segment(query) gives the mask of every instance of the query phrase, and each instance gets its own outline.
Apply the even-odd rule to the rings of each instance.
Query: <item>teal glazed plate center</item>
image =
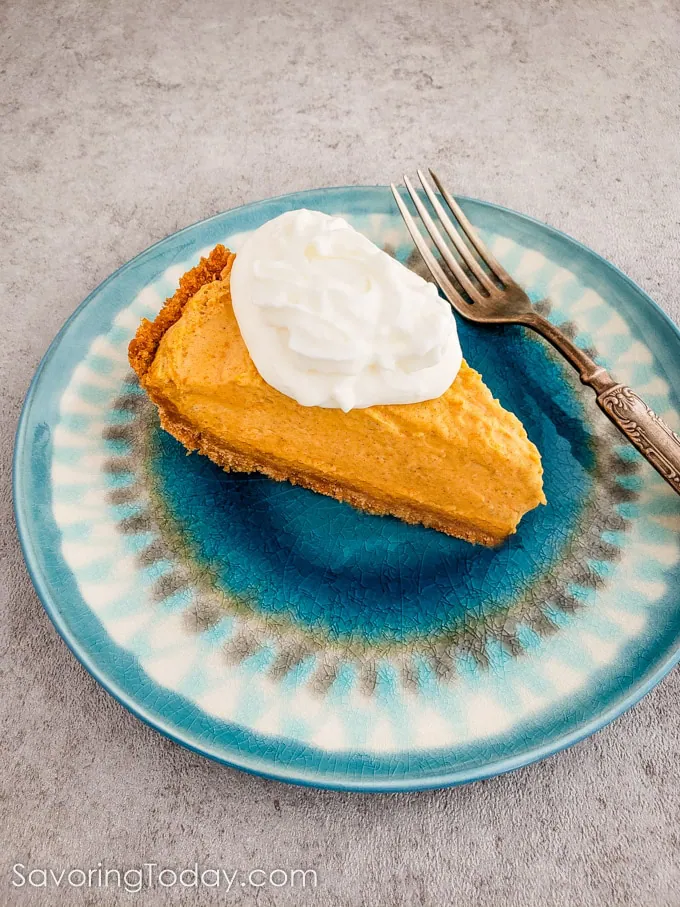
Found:
[[[492,550],[391,518],[372,516],[329,498],[254,474],[226,474],[205,458],[191,456],[165,431],[127,364],[127,345],[142,317],[153,318],[182,275],[219,241],[237,251],[248,232],[282,212],[303,206],[339,215],[414,269],[422,269],[387,187],[348,187],[299,193],[235,209],[179,232],[139,255],[96,289],[67,322],[42,361],[26,400],[17,435],[14,469],[16,516],[26,561],[43,604],[67,644],[101,684],[139,717],[173,739],[214,759],[280,780],[351,790],[410,790],[462,783],[516,768],[564,748],[603,726],[643,696],[676,663],[680,649],[680,499],[614,430],[568,368],[545,343],[517,328],[496,329],[458,323],[464,355],[505,407],[518,416],[542,455],[548,504],[525,515],[516,534]],[[575,241],[520,214],[465,198],[462,205],[496,255],[544,313],[679,428],[680,334],[653,302],[618,270]]]

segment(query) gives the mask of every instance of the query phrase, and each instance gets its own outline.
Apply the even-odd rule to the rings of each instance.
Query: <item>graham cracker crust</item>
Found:
[[[185,305],[204,285],[228,276],[236,255],[219,243],[206,258],[202,258],[197,266],[187,272],[180,278],[179,287],[173,296],[166,299],[163,307],[152,323],[145,317],[128,347],[128,359],[143,386],[143,379],[152,363],[161,340],[166,331],[179,320]]]

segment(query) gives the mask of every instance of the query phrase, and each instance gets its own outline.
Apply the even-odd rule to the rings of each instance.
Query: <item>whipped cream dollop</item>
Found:
[[[287,212],[265,223],[246,238],[237,255],[230,275],[233,307],[242,336],[257,370],[267,383],[305,406],[340,408],[345,411],[381,404],[414,403],[438,397],[446,391],[458,373],[462,358],[455,321],[449,305],[439,296],[436,287],[402,265],[353,228],[345,219],[306,209]]]

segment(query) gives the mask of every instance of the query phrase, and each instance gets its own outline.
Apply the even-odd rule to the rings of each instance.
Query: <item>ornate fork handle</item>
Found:
[[[617,384],[597,396],[598,405],[612,421],[670,485],[680,494],[680,439],[664,421],[628,386]]]
[[[522,323],[534,329],[553,345],[578,370],[582,382],[596,390],[598,406],[676,492],[680,495],[680,439],[666,423],[629,387],[616,382],[605,369],[598,365],[582,350],[577,347],[558,328],[533,311],[521,319]]]

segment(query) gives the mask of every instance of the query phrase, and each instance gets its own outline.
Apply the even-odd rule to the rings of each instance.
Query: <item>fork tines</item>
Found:
[[[449,276],[431,250],[395,185],[390,185],[400,212],[416,246],[437,283],[452,303],[461,299],[461,289],[472,303],[481,303],[503,293],[503,287],[514,283],[509,275],[484,244],[457,202],[443,185],[437,175],[430,169],[430,174],[441,196],[455,220],[455,225],[422,170],[417,171],[421,185],[438,219],[458,254],[458,258],[447,243],[430,212],[408,177],[404,174],[404,183],[411,199],[433,243],[458,285],[454,286]]]

